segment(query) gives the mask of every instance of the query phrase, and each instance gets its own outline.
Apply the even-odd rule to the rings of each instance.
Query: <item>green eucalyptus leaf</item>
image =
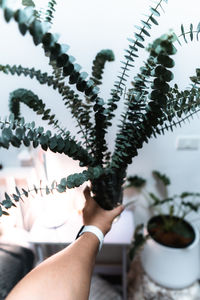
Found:
[[[46,195],[50,194],[50,191],[48,186],[46,186]]]
[[[55,136],[50,139],[50,144],[49,145],[50,149],[55,149],[57,146],[57,140]]]
[[[198,37],[200,30],[200,21],[197,26],[196,32],[197,30],[196,36],[198,42]]]
[[[136,39],[143,42],[144,41],[144,37],[140,34],[136,33],[135,34]]]
[[[38,189],[34,184],[33,186],[34,190],[36,194],[38,193]]]
[[[160,16],[160,14],[156,9],[151,7],[150,10],[151,11],[153,15],[158,16]]]
[[[144,45],[136,40],[135,42],[135,46],[136,45],[141,48],[144,48]]]
[[[187,41],[184,28],[183,24],[181,24],[181,32],[183,36],[185,42],[187,43]]]
[[[17,127],[19,128],[16,128],[15,133],[16,137],[20,140],[22,140],[24,136],[25,133],[25,129],[21,127]]]
[[[7,208],[7,209],[12,207],[13,204],[10,197],[6,192],[5,195],[5,200],[2,201],[2,205],[6,208]]]
[[[9,22],[13,16],[13,11],[9,8],[5,8],[4,13],[4,15],[6,22]]]
[[[8,216],[9,216],[9,213],[5,211],[2,211],[2,214]]]
[[[23,117],[19,120],[21,121],[19,123],[22,127],[24,125],[25,121]]]
[[[148,31],[144,28],[143,27],[141,31],[147,36],[150,37],[150,35]]]
[[[7,200],[3,200],[2,203],[3,206],[7,209],[11,208],[13,203],[12,202]]]
[[[19,25],[19,29],[22,35],[25,35],[28,29],[27,25],[24,23],[19,23],[18,27]]]
[[[190,38],[192,42],[193,39],[193,24],[190,24]]]
[[[30,146],[30,141],[26,135],[23,139],[23,142],[26,147]]]
[[[18,202],[20,199],[20,197],[18,195],[14,194],[12,196],[14,200]]]
[[[7,201],[11,201],[11,199],[9,195],[5,192],[5,197]]]
[[[66,178],[62,178],[60,182],[60,185],[66,188],[67,183],[67,179]]]
[[[21,195],[19,190],[16,186],[15,188],[18,196],[20,196]]]
[[[34,44],[37,45],[41,43],[42,43],[43,35],[43,28],[41,22],[37,20],[34,20],[30,26],[29,25],[29,30],[30,32],[33,37]]]
[[[28,197],[28,191],[26,191],[26,190],[22,188],[22,190],[25,196]]]
[[[59,184],[59,186],[58,184],[56,188],[59,193],[62,193],[66,191],[66,188],[63,186]]]
[[[30,6],[35,7],[35,5],[33,1],[31,0],[22,0],[22,5],[26,6]]]
[[[12,137],[13,133],[12,135],[12,130],[9,128],[3,128],[2,133],[2,135],[3,139],[9,141]]]
[[[154,23],[155,25],[159,25],[156,19],[152,16],[151,15],[149,19],[153,22],[151,23]]]
[[[151,24],[145,21],[141,20],[142,25],[147,28],[150,29],[151,29]]]
[[[34,140],[33,143],[33,147],[36,148],[38,147],[39,143],[37,140]]]

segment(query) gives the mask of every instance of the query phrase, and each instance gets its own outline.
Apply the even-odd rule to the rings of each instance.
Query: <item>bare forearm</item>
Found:
[[[97,237],[91,233],[85,233],[71,245],[62,251],[54,255],[42,263],[25,277],[13,290],[6,300],[28,299],[31,300],[46,300],[44,299],[53,300],[86,300],[88,299],[91,277],[99,244]]]
[[[22,299],[37,300],[88,300],[91,277],[96,256],[99,247],[105,235],[110,229],[114,218],[120,214],[123,210],[122,205],[110,211],[106,211],[99,207],[90,194],[90,190],[87,186],[84,192],[86,200],[85,206],[83,210],[83,219],[85,227],[85,231],[74,243],[62,251],[53,256],[42,263],[25,277],[13,290],[5,300],[20,300]],[[89,232],[92,227],[93,233]],[[94,227],[96,228],[94,232]]]

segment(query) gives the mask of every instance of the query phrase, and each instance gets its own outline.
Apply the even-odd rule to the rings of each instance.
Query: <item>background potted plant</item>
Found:
[[[78,187],[88,180],[91,182],[95,200],[106,209],[111,209],[122,201],[122,188],[126,175],[128,165],[132,163],[132,159],[138,154],[138,150],[151,138],[170,130],[179,125],[192,116],[199,108],[199,68],[192,78],[192,86],[180,92],[176,84],[172,87],[168,84],[173,78],[172,69],[175,61],[170,57],[176,53],[175,42],[179,41],[175,33],[171,32],[160,37],[148,46],[149,56],[132,81],[132,87],[128,85],[129,70],[134,67],[134,63],[139,56],[139,50],[144,47],[146,37],[150,36],[150,31],[153,26],[158,24],[157,19],[166,0],[160,0],[151,8],[149,15],[141,22],[133,36],[129,41],[129,45],[121,65],[121,70],[111,90],[110,98],[106,101],[99,97],[99,89],[104,65],[106,60],[112,60],[113,56],[110,51],[104,52],[97,56],[94,62],[92,76],[88,79],[88,73],[80,71],[81,67],[75,62],[75,58],[68,54],[68,46],[58,43],[58,36],[50,32],[47,22],[41,23],[36,12],[30,7],[14,11],[1,1],[5,19],[9,23],[11,19],[17,22],[21,35],[30,34],[35,45],[41,45],[53,71],[50,75],[34,68],[27,68],[20,65],[1,65],[0,69],[4,74],[24,76],[36,79],[40,84],[52,87],[59,93],[65,105],[71,112],[79,127],[80,141],[67,130],[60,125],[59,120],[36,94],[23,88],[13,91],[10,96],[10,107],[13,114],[5,120],[1,118],[1,129],[0,146],[8,149],[10,145],[16,147],[33,145],[34,149],[41,146],[43,150],[50,150],[56,153],[62,153],[80,162],[80,166],[85,168],[81,173],[62,178],[58,184],[54,182],[49,186],[36,186],[20,191],[16,187],[16,192],[12,195],[5,194],[5,199],[1,202],[0,215],[8,213],[8,209],[24,196],[28,196],[31,191],[36,192],[43,190],[48,194],[56,190],[64,193],[66,189]],[[119,122],[119,130],[116,136],[114,151],[110,153],[106,138],[106,134],[110,127],[120,100],[124,102],[125,107]],[[42,127],[37,127],[35,122],[26,123],[19,110],[20,103],[24,103],[31,109],[41,116],[44,121],[53,126],[55,130],[46,130]],[[187,34],[181,26],[181,37],[193,40],[195,31],[198,38],[199,26],[194,31],[192,24]],[[54,1],[50,1],[52,9]]]
[[[151,217],[148,219],[144,229],[144,224],[138,225],[134,235],[134,239],[130,251],[131,258],[133,259],[136,253],[143,247],[141,254],[141,260],[144,271],[157,283],[168,288],[184,288],[195,282],[199,277],[200,258],[199,255],[199,229],[188,220],[188,215],[193,212],[197,213],[200,206],[200,193],[188,192],[184,192],[179,195],[169,196],[167,187],[170,185],[170,179],[166,175],[154,170],[153,175],[156,180],[157,184],[161,193],[161,197],[151,192],[147,194],[151,213]],[[131,185],[134,186],[133,176],[131,179]]]

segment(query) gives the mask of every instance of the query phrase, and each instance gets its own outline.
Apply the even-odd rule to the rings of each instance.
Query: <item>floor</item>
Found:
[[[94,275],[92,279],[91,285],[90,294],[89,300],[123,300],[122,297],[120,287],[120,285],[116,284],[116,281],[110,278],[111,279],[107,278],[97,275]]]
[[[132,264],[128,274],[128,300],[200,300],[200,284],[198,280],[193,284],[187,288],[179,290],[166,289],[158,285],[149,278],[143,271],[139,259],[132,263]]]

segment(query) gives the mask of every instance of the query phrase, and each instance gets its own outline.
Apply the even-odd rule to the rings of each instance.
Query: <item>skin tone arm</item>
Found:
[[[27,299],[32,300],[87,300],[89,296],[91,278],[96,256],[98,252],[99,244],[99,239],[92,233],[86,232],[68,247],[47,259],[34,269],[21,280],[11,292],[5,300],[23,300]],[[83,221],[84,225],[93,225],[98,227],[103,233],[105,235],[111,228],[113,220],[123,211],[123,206],[119,206],[109,212],[99,207],[91,196],[88,186],[84,191],[86,202],[83,211]]]

